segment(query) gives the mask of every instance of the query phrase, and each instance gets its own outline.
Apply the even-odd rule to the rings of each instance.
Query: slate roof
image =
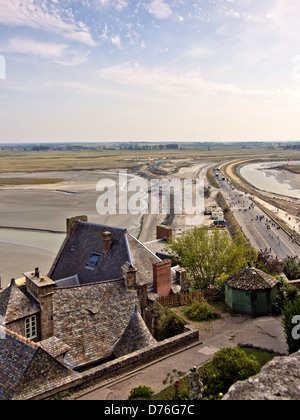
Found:
[[[54,388],[73,381],[78,375],[72,372],[53,358],[38,345],[0,326],[0,333],[5,334],[4,338],[0,339],[0,364],[1,368],[0,381],[0,400],[20,400],[29,399]]]
[[[126,286],[125,281],[122,279],[112,281],[95,283],[87,285],[82,285],[74,287],[60,288],[54,289],[53,301],[54,313],[54,336],[70,347],[70,351],[66,355],[64,362],[69,366],[73,368],[91,364],[103,360],[112,356],[112,348],[117,339],[122,335],[129,322],[135,307],[138,302],[137,292],[128,292]]]
[[[33,315],[40,311],[38,304],[31,298],[23,293],[16,285],[15,281],[12,281],[10,285],[7,288],[0,292],[0,315],[3,319],[5,324],[8,324],[19,319]]]
[[[151,334],[146,325],[143,319],[139,313],[137,305],[136,304],[134,313],[131,318],[123,334],[114,345],[113,352],[116,357],[121,357],[125,355],[129,354],[147,347],[156,343],[156,341]]]
[[[224,282],[229,286],[236,289],[244,290],[248,291],[253,290],[262,290],[271,289],[276,286],[279,282],[275,278],[256,268],[246,268],[232,275]]]
[[[137,275],[137,279],[138,283],[147,283],[151,286],[153,279],[153,271],[152,264],[162,261],[126,230],[98,224],[81,221],[79,221],[69,238],[64,244],[59,256],[49,275],[52,280],[56,281],[59,286],[72,286],[76,284],[87,284],[121,278],[123,275],[122,270],[122,266],[128,262],[138,270]],[[112,236],[112,244],[108,253],[104,253],[103,240],[103,233],[110,232]],[[92,271],[86,267],[88,262],[93,254],[99,255],[99,259]]]
[[[48,353],[55,358],[59,356],[63,355],[69,351],[70,347],[56,337],[54,336],[42,341],[39,343],[42,348]]]
[[[88,284],[101,281],[122,278],[122,271],[121,267],[127,262],[129,257],[127,244],[125,230],[92,223],[79,221],[69,238],[66,242],[56,263],[49,274],[49,277],[54,281],[71,277],[77,275],[79,280],[80,284]],[[112,235],[112,244],[109,252],[105,255],[104,251],[102,234],[107,231],[110,231]],[[93,253],[99,254],[99,260],[93,270],[85,268]]]
[[[137,283],[147,283],[152,286],[153,280],[153,265],[162,261],[154,254],[140,242],[132,235],[128,232],[127,239],[129,248],[131,264],[137,269]]]

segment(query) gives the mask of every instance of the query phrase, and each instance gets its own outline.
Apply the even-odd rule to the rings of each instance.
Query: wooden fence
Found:
[[[222,299],[220,293],[215,290],[196,290],[196,291],[180,293],[172,295],[165,297],[160,297],[156,299],[156,302],[163,306],[168,307],[175,307],[179,306],[190,305],[194,300],[199,302],[204,301],[216,301]]]

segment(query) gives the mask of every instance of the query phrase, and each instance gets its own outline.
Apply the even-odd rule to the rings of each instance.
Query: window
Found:
[[[95,253],[93,253],[91,257],[87,263],[86,266],[86,268],[90,270],[94,270],[97,264],[100,257],[100,255]]]
[[[28,339],[32,339],[37,338],[37,322],[36,315],[35,315],[25,319],[25,337]]]

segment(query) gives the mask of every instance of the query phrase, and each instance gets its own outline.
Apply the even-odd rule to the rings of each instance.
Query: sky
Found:
[[[300,109],[300,0],[58,0],[0,0],[0,142],[168,141],[300,141],[299,113]]]

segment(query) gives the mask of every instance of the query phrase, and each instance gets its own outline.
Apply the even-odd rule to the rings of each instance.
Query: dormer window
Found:
[[[100,255],[96,253],[93,253],[88,262],[87,263],[85,268],[93,271],[95,268],[97,264],[100,257]]]

